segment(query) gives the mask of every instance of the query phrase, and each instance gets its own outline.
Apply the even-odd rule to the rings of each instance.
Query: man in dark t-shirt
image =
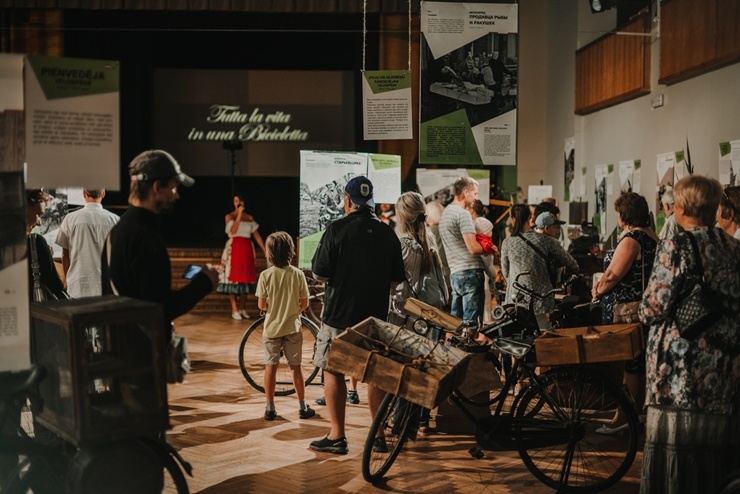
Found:
[[[325,438],[311,442],[310,449],[344,455],[348,452],[345,430],[346,389],[345,376],[326,369],[331,340],[344,330],[372,316],[383,320],[387,318],[391,288],[405,279],[405,274],[400,242],[394,231],[378,219],[374,212],[373,186],[370,180],[363,176],[357,176],[348,182],[344,192],[344,208],[346,216],[330,224],[320,242],[312,262],[312,270],[315,277],[326,282],[322,326],[318,334],[314,364],[324,369],[324,391],[332,429]],[[373,418],[385,393],[368,385],[368,401]]]
[[[159,150],[141,152],[129,165],[131,188],[129,199],[130,206],[110,233],[102,254],[102,287],[104,295],[113,293],[137,299],[162,304],[166,328],[165,339],[170,335],[170,322],[193,308],[197,302],[213,291],[218,282],[217,272],[204,268],[184,287],[178,290],[172,290],[170,258],[160,232],[160,217],[172,210],[179,196],[178,186],[191,186],[195,181],[180,170],[180,166],[169,153]]]

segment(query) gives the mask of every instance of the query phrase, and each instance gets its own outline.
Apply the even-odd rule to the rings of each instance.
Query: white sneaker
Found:
[[[238,312],[233,312],[231,316],[233,320],[241,320],[243,319],[240,313]]]
[[[242,309],[238,312],[241,316],[241,318],[246,319],[250,319],[250,315],[249,314],[245,309]]]

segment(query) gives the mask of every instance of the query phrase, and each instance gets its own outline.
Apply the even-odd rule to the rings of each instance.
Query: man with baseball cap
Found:
[[[345,376],[326,368],[332,339],[348,328],[371,316],[385,321],[388,313],[391,288],[405,279],[405,275],[400,240],[390,227],[378,219],[374,212],[373,183],[365,176],[356,176],[347,183],[344,190],[344,217],[331,223],[323,234],[312,261],[312,270],[315,277],[326,282],[321,328],[317,337],[313,364],[324,369],[324,388],[327,409],[332,428],[325,438],[311,442],[310,446],[312,450],[337,454],[347,454],[348,448],[345,432],[346,390]],[[371,416],[373,418],[385,393],[368,385],[368,400]]]
[[[560,238],[560,226],[566,223],[556,218],[556,217],[552,212],[542,212],[535,218],[535,230],[548,235],[557,240]]]
[[[171,333],[171,321],[189,311],[217,286],[218,272],[204,268],[183,288],[174,292],[171,283],[171,265],[166,246],[160,234],[160,215],[171,211],[179,196],[177,190],[180,185],[191,186],[195,181],[183,172],[175,159],[167,152],[160,150],[150,150],[137,155],[129,165],[130,185],[129,208],[110,232],[102,254],[102,286],[104,294],[115,294],[162,304],[165,318],[165,342],[169,341]]]

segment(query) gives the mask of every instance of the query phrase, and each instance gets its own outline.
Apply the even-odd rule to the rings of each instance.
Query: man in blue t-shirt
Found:
[[[317,339],[314,364],[324,369],[324,388],[331,429],[325,438],[311,442],[310,446],[312,450],[345,455],[348,451],[345,433],[346,387],[345,376],[326,369],[330,345],[333,338],[348,328],[371,316],[385,321],[388,313],[390,290],[405,279],[405,275],[400,242],[394,231],[378,219],[374,212],[373,186],[370,180],[363,176],[357,176],[347,183],[343,196],[345,216],[329,225],[319,243],[312,262],[312,270],[315,277],[326,282],[322,323]],[[375,414],[385,393],[368,385],[368,402],[372,418]]]

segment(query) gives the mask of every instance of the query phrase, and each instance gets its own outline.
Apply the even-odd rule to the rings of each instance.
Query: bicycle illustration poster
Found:
[[[401,156],[352,152],[312,151],[301,151],[300,171],[299,228],[299,251],[298,268],[303,269],[310,269],[313,255],[324,232],[328,225],[344,216],[344,189],[349,180],[358,175],[365,175],[373,182],[374,188],[373,194],[375,203],[395,203],[401,192]]]

